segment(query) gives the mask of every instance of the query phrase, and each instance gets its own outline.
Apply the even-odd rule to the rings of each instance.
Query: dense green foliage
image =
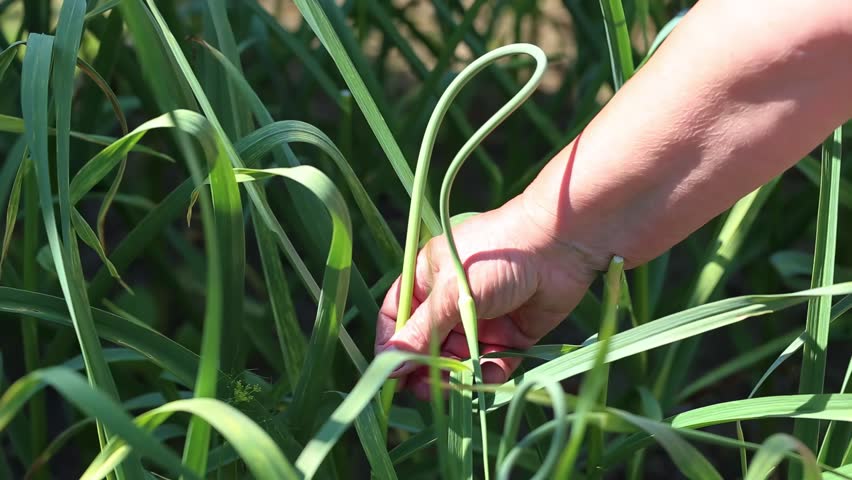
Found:
[[[787,460],[792,478],[852,478],[852,333],[847,324],[852,300],[850,230],[839,218],[852,208],[852,186],[844,177],[849,130],[838,129],[813,156],[750,195],[664,256],[626,274],[618,257],[564,325],[530,351],[504,353],[526,358],[518,376],[503,385],[484,385],[474,363],[392,351],[372,358],[377,303],[424,239],[445,232],[452,214],[493,208],[522,190],[551,155],[571,140],[665,38],[687,2],[651,0],[480,1],[181,0],[0,0],[0,204],[5,205],[0,284],[0,478],[295,478],[511,478],[600,478],[611,473],[630,478],[669,478],[675,468],[688,478],[767,478]],[[430,365],[434,391],[449,389],[449,401],[425,404],[395,391],[387,376],[405,360]],[[467,299],[466,331],[475,346],[475,305]],[[449,385],[439,382],[439,370],[451,371]]]

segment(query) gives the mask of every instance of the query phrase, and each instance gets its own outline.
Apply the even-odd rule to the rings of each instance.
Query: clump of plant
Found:
[[[245,383],[242,380],[238,379],[232,383],[233,393],[233,403],[236,404],[247,403],[254,400],[256,394],[261,392],[261,387],[255,384]]]

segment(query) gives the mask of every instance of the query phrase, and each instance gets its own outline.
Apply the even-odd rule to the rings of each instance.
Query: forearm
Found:
[[[522,195],[526,212],[558,242],[583,253],[593,268],[603,269],[612,254],[622,255],[632,267],[654,258],[733,204],[739,198],[793,165],[852,113],[852,9],[845,0],[805,1],[784,0],[768,1],[703,0],[687,16],[655,55],[618,93],[577,139],[556,156]]]

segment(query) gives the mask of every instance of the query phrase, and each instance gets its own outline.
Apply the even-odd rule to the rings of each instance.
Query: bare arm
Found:
[[[844,0],[811,1],[795,0],[767,1],[703,0],[688,14],[645,67],[626,84],[580,136],[550,162],[524,194],[527,213],[559,241],[583,251],[595,269],[603,269],[612,253],[624,256],[629,266],[639,265],[662,253],[752,190],[793,165],[852,114],[852,3]]]
[[[661,254],[743,196],[794,164],[852,114],[852,2],[847,0],[702,0],[683,20],[650,61],[614,97],[584,131],[546,166],[524,193],[498,209],[476,216],[453,230],[481,320],[478,335],[483,352],[514,348],[529,348],[573,311],[599,270],[604,270],[613,254],[624,257],[628,267],[639,265]],[[457,284],[444,237],[432,238],[417,259],[412,317],[400,332],[395,333],[399,287],[395,285],[386,297],[377,322],[376,352],[392,347],[427,353],[431,335],[439,335],[443,356],[468,357],[457,305]],[[517,365],[517,358],[484,359],[483,374],[487,383],[503,382]],[[423,398],[429,394],[423,371],[401,370],[408,386]]]

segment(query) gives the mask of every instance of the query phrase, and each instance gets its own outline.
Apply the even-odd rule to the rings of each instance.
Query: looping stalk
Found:
[[[474,369],[475,382],[482,383],[482,375],[479,354],[476,310],[469,283],[452,234],[449,210],[450,193],[458,171],[476,147],[499,125],[531,95],[542,79],[547,63],[546,56],[540,48],[530,44],[512,44],[491,51],[474,61],[458,74],[440,98],[430,118],[422,141],[415,173],[411,207],[409,213],[401,283],[397,323],[397,332],[404,326],[410,316],[421,218],[422,203],[425,193],[426,181],[432,153],[438,130],[452,102],[462,89],[474,76],[502,57],[525,54],[534,58],[536,67],[531,77],[520,90],[470,137],[453,159],[443,179],[440,196],[440,213],[442,230],[448,241],[450,253],[457,274],[459,287],[459,307]],[[485,408],[480,408],[480,422],[482,428],[486,478],[488,474],[486,431],[485,426]],[[383,405],[387,413],[392,400],[394,381],[383,392]],[[484,402],[484,395],[479,395],[480,402]]]

